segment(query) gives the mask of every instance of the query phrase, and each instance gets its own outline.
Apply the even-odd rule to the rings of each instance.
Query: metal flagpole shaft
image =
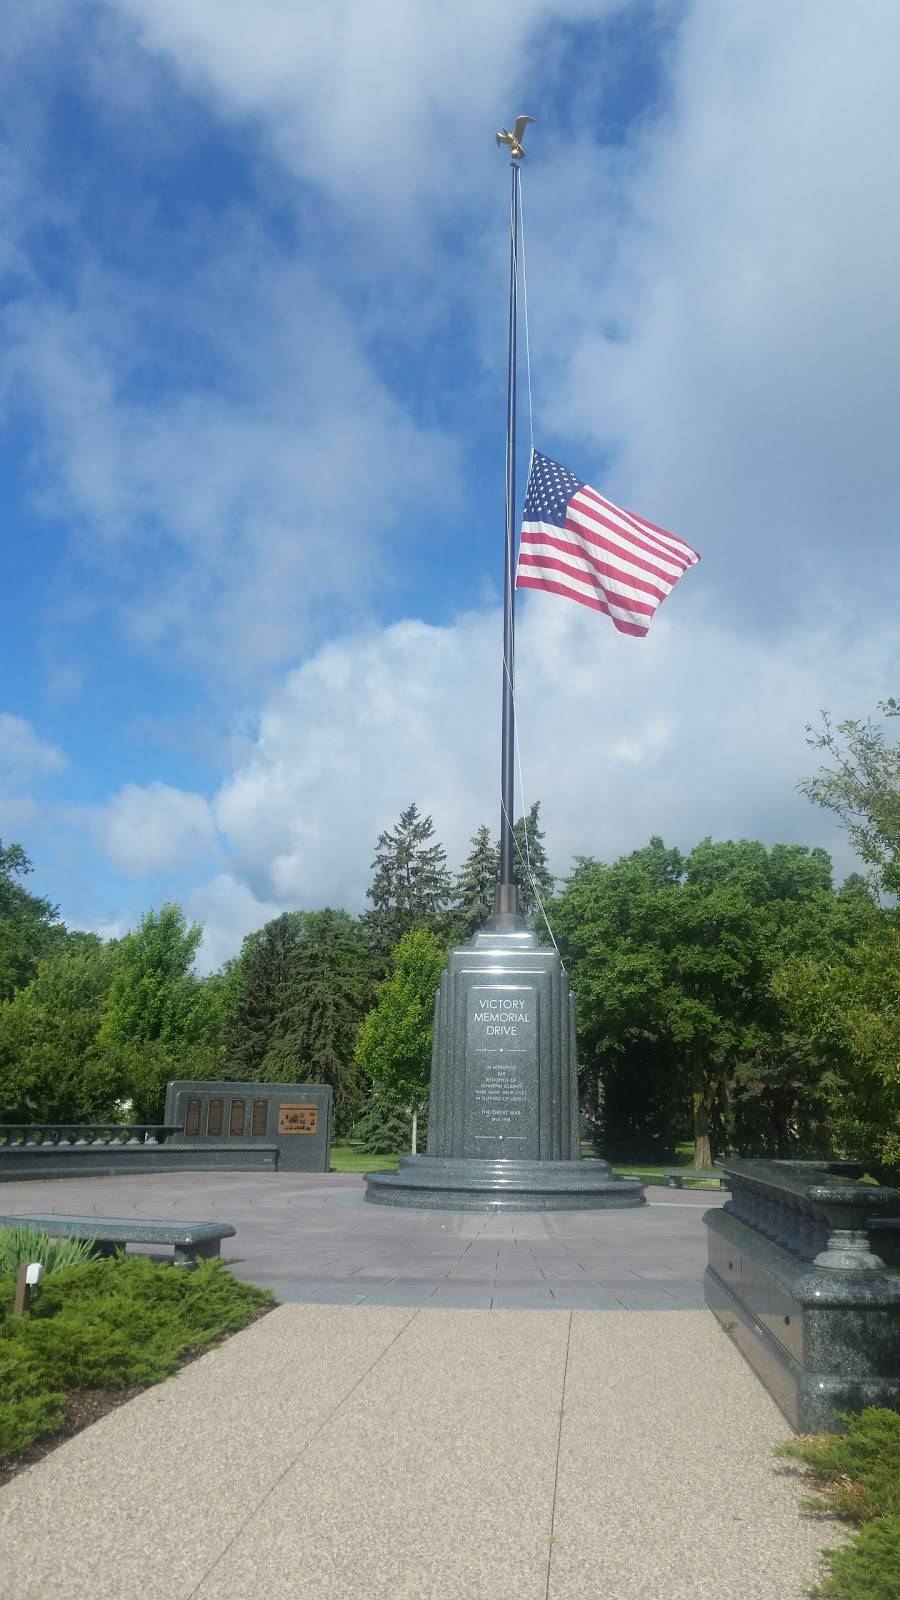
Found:
[[[512,170],[508,379],[506,464],[506,519],[504,575],[504,611],[501,766],[500,879],[495,898],[495,914],[515,914],[519,912],[518,892],[514,879],[514,841],[513,824],[515,735],[514,672],[515,596],[516,392],[518,244],[519,218],[518,164],[525,154],[522,141],[527,125],[535,120],[529,116],[518,116],[512,131],[503,128],[496,136],[498,145],[509,149]]]
[[[504,895],[502,891],[514,885],[514,844],[513,831],[515,720],[514,687],[515,621],[515,590],[516,400],[518,207],[518,167],[515,158],[512,163],[508,377],[506,461],[506,534],[505,538],[501,774],[500,881],[503,904],[498,904],[497,910],[514,911],[518,909],[515,895]]]

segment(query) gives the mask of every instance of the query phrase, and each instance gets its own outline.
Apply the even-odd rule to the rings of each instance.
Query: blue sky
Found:
[[[900,15],[890,0],[867,0],[865,24],[839,0],[723,7],[719,0],[524,0],[511,12],[466,1],[350,0],[293,7],[274,0],[35,0],[8,24],[0,48],[0,332],[0,460],[4,588],[0,637],[0,836],[22,840],[36,864],[35,882],[74,924],[120,933],[148,906],[173,896],[206,925],[205,966],[234,953],[245,933],[288,905],[362,907],[375,838],[411,799],[431,813],[455,867],[479,823],[496,817],[508,170],[492,136],[521,110],[536,116],[523,176],[537,445],[609,494],[683,536],[704,554],[640,642],[553,596],[528,595],[520,609],[519,704],[526,802],[541,798],[553,867],[564,874],[574,852],[610,857],[658,832],[686,847],[707,833],[823,843],[852,866],[840,835],[795,792],[814,761],[803,734],[820,710],[863,717],[898,686],[900,219],[893,203],[900,125]]]

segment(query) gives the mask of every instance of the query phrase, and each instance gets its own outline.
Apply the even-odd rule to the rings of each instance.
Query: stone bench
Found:
[[[729,1187],[726,1179],[720,1170],[709,1170],[689,1168],[666,1170],[667,1187],[679,1189],[683,1188],[686,1182],[692,1182],[696,1180],[718,1180],[719,1189]]]
[[[0,1227],[15,1228],[30,1224],[55,1239],[72,1237],[90,1241],[101,1255],[109,1255],[131,1243],[170,1245],[174,1246],[174,1260],[177,1264],[194,1263],[199,1259],[220,1256],[221,1239],[235,1236],[235,1229],[231,1224],[202,1222],[156,1221],[139,1218],[120,1219],[53,1214],[30,1213],[17,1215],[0,1215]]]

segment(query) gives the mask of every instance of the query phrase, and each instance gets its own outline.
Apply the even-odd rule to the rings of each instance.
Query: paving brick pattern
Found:
[[[687,1192],[648,1188],[648,1205],[640,1210],[501,1215],[494,1214],[405,1211],[365,1204],[363,1179],[354,1175],[185,1173],[112,1178],[87,1178],[2,1185],[0,1200],[5,1212],[50,1211],[106,1217],[135,1215],[162,1220],[227,1221],[238,1231],[224,1246],[238,1276],[270,1288],[285,1302],[489,1308],[617,1310],[682,1310],[703,1308],[702,1279],[707,1250],[702,1212],[728,1198],[718,1191]]]

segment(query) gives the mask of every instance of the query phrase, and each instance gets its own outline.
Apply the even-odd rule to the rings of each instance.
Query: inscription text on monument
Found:
[[[537,996],[533,985],[471,985],[467,994],[466,1091],[466,1143],[469,1155],[524,1157],[537,1156]]]

